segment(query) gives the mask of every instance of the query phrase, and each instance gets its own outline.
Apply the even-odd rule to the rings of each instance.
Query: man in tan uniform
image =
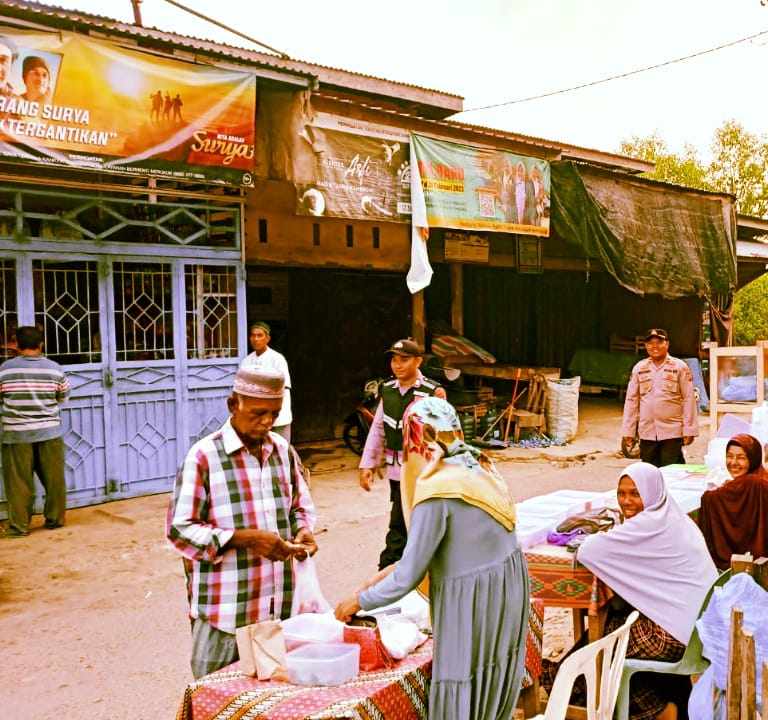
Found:
[[[658,467],[685,462],[682,447],[690,444],[699,433],[698,422],[698,411],[692,376],[686,362],[668,355],[669,341],[666,330],[654,328],[648,331],[645,338],[645,347],[649,357],[637,363],[632,369],[624,406],[622,426],[622,443],[625,448],[630,447],[636,435],[639,436],[641,459]]]

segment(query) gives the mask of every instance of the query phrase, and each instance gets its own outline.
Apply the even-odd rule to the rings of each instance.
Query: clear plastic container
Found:
[[[343,632],[344,624],[334,618],[333,612],[327,613],[305,613],[294,616],[281,621],[281,625],[283,637],[287,652],[307,644],[328,643],[341,643],[343,639]]]
[[[359,671],[359,664],[360,646],[352,643],[329,643],[327,644],[308,644],[298,648],[286,654],[286,661],[289,673],[290,681],[295,684],[306,685],[339,685],[355,677]]]

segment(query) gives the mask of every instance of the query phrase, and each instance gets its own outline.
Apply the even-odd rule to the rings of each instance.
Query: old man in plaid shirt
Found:
[[[313,535],[315,509],[301,471],[301,465],[293,449],[284,438],[270,431],[282,405],[284,378],[281,372],[262,368],[242,368],[237,371],[232,393],[227,402],[231,416],[221,428],[192,445],[178,473],[167,519],[166,535],[184,559],[193,642],[191,665],[196,679],[238,660],[235,632],[238,627],[269,619],[282,619],[290,617],[294,584],[291,559],[304,560],[318,550]]]

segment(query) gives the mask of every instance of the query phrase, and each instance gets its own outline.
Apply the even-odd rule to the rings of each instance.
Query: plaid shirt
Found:
[[[228,420],[220,429],[199,441],[190,449],[178,473],[166,524],[166,536],[184,559],[191,618],[204,619],[221,631],[234,634],[237,627],[275,617],[286,618],[290,616],[293,582],[291,562],[274,562],[255,554],[250,548],[230,549],[225,548],[235,529],[257,528],[277,533],[285,540],[290,540],[303,527],[314,528],[315,509],[307,487],[297,465],[293,450],[283,438],[272,433],[263,445],[261,466],[245,447]]]

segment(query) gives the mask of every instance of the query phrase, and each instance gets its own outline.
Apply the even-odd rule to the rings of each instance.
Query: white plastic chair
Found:
[[[558,670],[547,704],[544,714],[536,716],[535,720],[565,720],[574,683],[579,676],[583,675],[586,681],[587,703],[586,712],[588,720],[610,720],[613,716],[632,623],[636,620],[639,614],[634,610],[621,627],[607,635],[579,649],[563,660]]]
[[[692,675],[701,675],[710,665],[710,661],[702,656],[703,645],[695,626],[690,640],[681,659],[675,662],[651,660],[636,658],[627,658],[623,668],[617,701],[616,714],[616,720],[629,720],[630,686],[631,675],[638,672],[650,672],[667,674]],[[731,578],[731,570],[725,570],[714,582],[707,594],[700,610],[699,618],[705,609],[716,587],[724,585]]]

